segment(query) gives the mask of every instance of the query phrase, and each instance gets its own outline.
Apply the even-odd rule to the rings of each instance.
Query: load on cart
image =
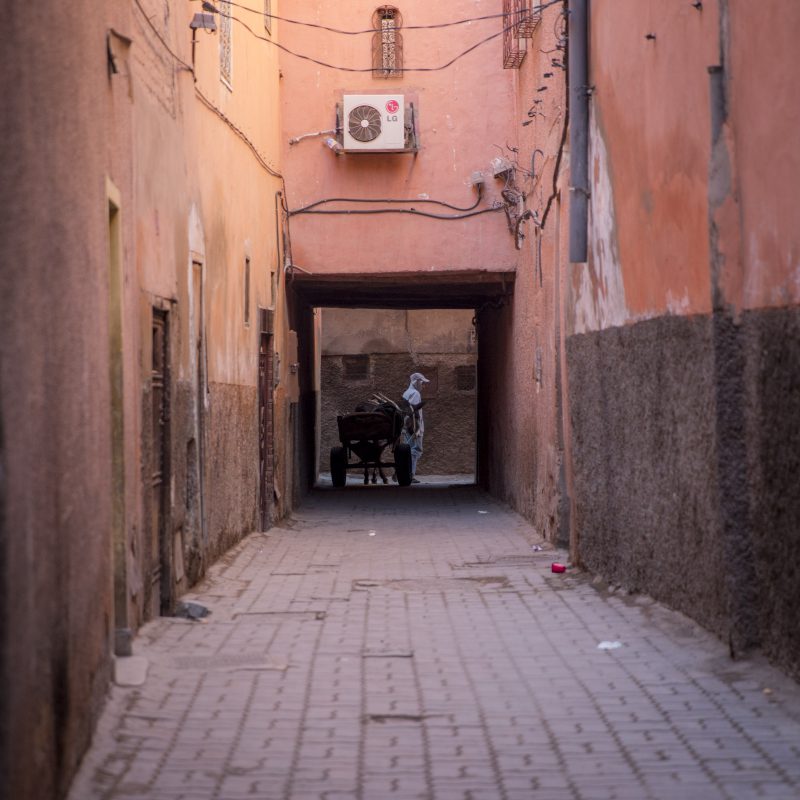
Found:
[[[399,486],[409,486],[412,481],[412,463],[410,446],[407,441],[416,433],[417,413],[421,405],[414,407],[405,400],[396,402],[381,394],[376,393],[367,401],[358,405],[355,412],[337,416],[337,424],[341,445],[332,448],[330,454],[330,467],[332,482],[335,487],[344,487],[346,483],[348,470],[363,470],[364,483],[376,483],[379,475],[384,484],[389,483],[383,468],[393,468]],[[391,448],[393,461],[383,460],[386,448]]]

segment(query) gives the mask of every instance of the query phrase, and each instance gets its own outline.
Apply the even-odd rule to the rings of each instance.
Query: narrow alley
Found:
[[[0,775],[0,800],[735,800],[800,798],[800,80],[800,0],[75,0],[4,3],[0,75]]]
[[[644,597],[607,589],[582,573],[552,574],[550,563],[566,556],[535,536],[530,524],[474,487],[433,482],[410,490],[351,486],[343,492],[319,488],[292,519],[266,533],[254,533],[233,549],[185,599],[205,605],[212,613],[203,619],[159,618],[143,626],[134,651],[147,665],[143,684],[114,687],[69,800],[380,800],[391,798],[438,800],[595,800],[660,798],[794,798],[800,793],[800,688],[762,660],[732,663],[723,644],[687,618]]]

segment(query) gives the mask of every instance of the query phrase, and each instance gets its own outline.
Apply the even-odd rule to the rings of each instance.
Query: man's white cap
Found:
[[[420,373],[413,373],[410,377],[411,384],[412,383],[419,381],[423,383],[428,383],[430,382],[425,376]]]

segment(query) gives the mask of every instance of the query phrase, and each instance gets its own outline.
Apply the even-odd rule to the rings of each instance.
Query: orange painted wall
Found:
[[[442,72],[408,72],[398,79],[373,79],[371,72],[351,73],[324,68],[286,54],[281,54],[282,89],[283,161],[292,209],[328,197],[439,199],[463,207],[473,204],[476,192],[466,183],[472,171],[487,171],[489,162],[509,139],[509,121],[513,108],[512,76],[502,69],[502,48],[499,36]],[[295,216],[291,222],[294,263],[313,272],[417,271],[460,269],[510,270],[518,260],[502,211],[462,221],[440,221],[396,214],[352,217]],[[335,106],[344,92],[358,94],[401,92],[418,107],[420,150],[416,156],[408,154],[335,156],[317,136],[289,146],[289,138],[335,126]],[[440,65],[479,40],[502,29],[498,19],[431,31],[404,31],[405,67]],[[371,34],[349,37],[292,25],[282,25],[282,43],[289,48],[335,65],[371,68]],[[349,29],[368,29],[378,2],[359,0],[345,4],[325,0],[286,0],[280,5],[284,16]],[[501,12],[499,1],[427,3],[417,0],[398,2],[405,26],[428,24]],[[499,198],[500,183],[489,178],[483,208]]]
[[[591,18],[591,203],[589,263],[572,267],[573,333],[625,324],[660,315],[706,313],[711,310],[712,276],[709,225],[709,196],[723,189],[713,220],[718,229],[717,245],[722,262],[718,279],[724,302],[740,309],[796,304],[800,298],[800,217],[795,199],[800,177],[800,155],[794,145],[800,120],[800,90],[795,79],[798,63],[796,40],[800,25],[800,5],[789,0],[705,2],[699,11],[688,3],[665,3],[654,0],[593,0]],[[711,172],[711,106],[708,67],[724,65],[727,114],[724,186]]]
[[[797,198],[800,181],[800,98],[798,42],[800,31],[800,4],[791,0],[761,0],[757,3],[738,1],[730,2],[729,93],[729,122],[733,129],[740,212],[737,222],[741,231],[741,263],[726,270],[725,281],[727,298],[735,307],[744,309],[790,305],[800,303],[800,209]]]
[[[627,323],[668,313],[679,314],[706,312],[710,309],[707,179],[710,154],[709,65],[718,63],[719,25],[715,2],[707,2],[699,12],[689,3],[666,3],[655,0],[596,0],[592,4],[590,29],[591,139],[590,158],[591,204],[589,264],[573,268],[575,312],[573,326],[575,333]]]

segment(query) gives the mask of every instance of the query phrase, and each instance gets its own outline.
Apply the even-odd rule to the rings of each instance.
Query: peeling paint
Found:
[[[606,147],[601,132],[593,119],[590,134],[590,161],[594,178],[590,208],[589,224],[591,248],[590,268],[582,269],[575,295],[575,332],[580,333],[625,324],[629,317],[625,300],[625,292],[616,238],[616,226],[613,191]]]
[[[687,287],[681,296],[674,295],[671,290],[668,290],[666,299],[667,301],[667,309],[670,314],[681,315],[689,315],[691,306],[688,289]]]
[[[782,249],[779,244],[783,238],[773,219],[771,226],[763,226],[758,230],[749,232],[746,254],[746,264],[744,290],[744,303],[758,306],[759,302],[774,306],[791,305],[800,294],[800,262],[792,244],[785,245]],[[773,268],[781,264],[787,265],[785,273]]]

